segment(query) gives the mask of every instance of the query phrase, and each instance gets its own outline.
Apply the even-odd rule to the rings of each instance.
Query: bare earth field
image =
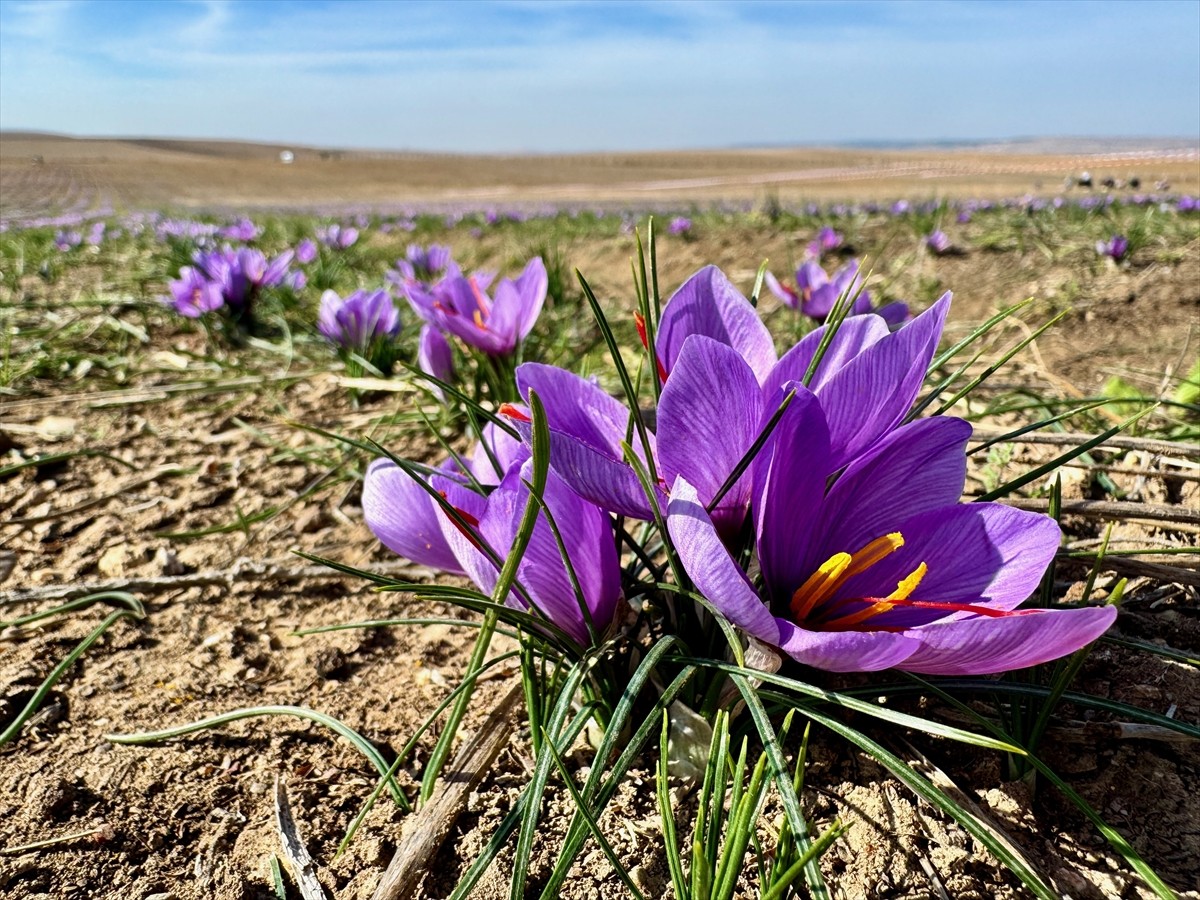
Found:
[[[285,354],[273,343],[212,353],[202,333],[155,302],[171,272],[130,277],[143,260],[95,257],[48,284],[33,273],[0,293],[8,362],[41,352],[43,341],[68,341],[75,354],[0,391],[0,617],[8,620],[102,585],[127,589],[145,604],[146,618],[118,620],[52,690],[35,717],[0,753],[0,896],[65,900],[266,900],[277,896],[268,865],[279,849],[272,797],[277,776],[287,781],[294,816],[330,897],[370,898],[404,831],[407,816],[383,795],[344,856],[333,853],[377,779],[363,755],[323,726],[287,716],[251,719],[150,747],[117,746],[103,736],[164,728],[251,706],[295,706],[326,712],[362,734],[390,761],[461,676],[475,632],[446,625],[294,634],[320,625],[418,615],[470,617],[452,607],[427,609],[293,556],[296,549],[396,575],[435,577],[398,561],[364,527],[357,484],[367,457],[295,426],[296,422],[381,441],[395,453],[434,462],[441,452],[413,416],[414,390],[375,394],[352,406],[324,347],[303,337]],[[8,136],[0,140],[0,214],[15,218],[82,205],[239,211],[472,204],[735,205],[758,208],[769,196],[788,203],[1055,194],[1068,173],[1169,182],[1174,192],[1200,194],[1200,160],[1192,155],[1007,155],[984,152],[761,151],[490,159],[349,153],[330,158],[299,147],[290,167],[278,163],[278,148],[208,142],[92,141]],[[1076,399],[1094,396],[1113,375],[1155,397],[1193,365],[1200,342],[1200,228],[1140,248],[1125,268],[1099,262],[1086,239],[1063,247],[1014,235],[993,239],[982,216],[955,231],[961,254],[930,257],[906,227],[884,217],[867,217],[847,237],[874,266],[872,289],[923,308],[944,289],[956,292],[946,345],[998,310],[1031,296],[1035,302],[991,339],[981,366],[1062,310],[1068,315],[981,390],[962,415],[1011,396]],[[1129,577],[1116,633],[1172,649],[1184,661],[1104,643],[1093,652],[1074,688],[1195,724],[1200,719],[1200,557],[1200,461],[1194,444],[1133,440],[1061,469],[1066,501],[1113,500],[1099,475],[1109,477],[1126,505],[1111,536],[1113,548],[1176,548],[1182,555],[1114,560],[1097,581],[1100,597]],[[821,862],[836,898],[1019,898],[1023,889],[969,834],[895,783],[872,760],[815,729],[803,800],[819,828],[841,815],[853,828]],[[1182,897],[1200,897],[1200,748],[1172,734],[1124,731],[1110,716],[1067,703],[1046,737],[1044,756]],[[1082,900],[1153,896],[1084,817],[1048,785],[1010,780],[1000,756],[921,735],[875,729],[888,748],[959,790],[1063,895]],[[781,276],[799,261],[812,230],[749,215],[659,240],[664,295],[702,264],[715,263],[747,294],[764,257]],[[416,897],[445,898],[518,794],[533,761],[527,733],[517,729],[430,866]],[[0,632],[0,729],[16,717],[43,679],[109,612],[104,606]],[[650,772],[639,772],[622,787],[600,824],[647,898],[670,895]],[[633,237],[611,232],[563,232],[552,249],[587,276],[615,321],[634,308],[628,277]],[[464,265],[506,270],[534,249],[518,227],[473,233],[460,226],[417,236],[450,244]],[[974,457],[967,491],[976,493],[1052,458],[1062,447],[1017,440]],[[542,316],[564,335],[550,363],[600,357],[599,332],[565,298]],[[563,788],[551,789],[526,895],[538,897],[573,807]],[[561,897],[574,900],[627,896],[594,842],[585,847]],[[515,680],[513,666],[488,676],[461,734],[466,739]],[[1069,547],[1094,550],[1108,520],[1082,513],[1063,520]],[[1059,593],[1079,598],[1090,562],[1063,557],[1057,572]],[[508,897],[511,846],[472,896]],[[371,232],[363,241],[379,259],[401,256],[410,235]],[[434,741],[427,735],[399,772],[411,796]],[[777,335],[791,327],[791,313],[766,295],[762,313]],[[1105,406],[1074,428],[1104,429],[1131,411]],[[980,435],[1033,420],[1013,411],[978,423]],[[757,897],[756,875],[748,864],[737,896]],[[857,680],[810,672],[815,684],[844,688]],[[1152,414],[1148,428],[1166,429],[1165,412]],[[949,708],[926,712],[964,726]],[[66,338],[40,337],[48,322]]]
[[[544,156],[473,156],[325,151],[294,147],[292,165],[279,163],[280,146],[204,141],[70,139],[9,134],[0,138],[0,215],[37,207],[70,186],[122,208],[253,209],[392,209],[431,204],[594,204],[644,207],[659,204],[757,204],[769,196],[787,202],[1018,197],[1028,193],[1048,195],[1058,192],[1066,178],[1090,171],[1094,180],[1138,178],[1144,191],[1165,180],[1176,193],[1200,194],[1200,156],[1195,148],[1157,152],[1129,149],[1068,153],[1005,153],[976,150],[746,150]]]

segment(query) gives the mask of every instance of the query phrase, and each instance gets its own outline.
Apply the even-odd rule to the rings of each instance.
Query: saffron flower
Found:
[[[806,249],[809,256],[819,259],[825,254],[841,247],[843,242],[843,236],[830,226],[823,226],[818,231],[815,239],[807,245]]]
[[[997,504],[957,502],[965,480],[965,446],[972,430],[967,422],[947,417],[919,420],[894,430],[826,487],[840,466],[830,447],[833,425],[815,394],[792,382],[795,398],[752,467],[754,531],[763,586],[760,594],[728,551],[697,490],[682,477],[673,488],[666,521],[681,562],[699,591],[732,623],[802,663],[831,671],[873,671],[890,667],[936,675],[992,674],[1043,663],[1073,652],[1100,636],[1117,616],[1115,607],[1071,609],[1017,609],[1034,591],[1059,544],[1059,529],[1052,519]]]
[[[1107,241],[1098,241],[1095,246],[1097,254],[1111,259],[1115,262],[1120,262],[1125,259],[1129,252],[1129,240],[1121,234],[1115,234]]]
[[[270,261],[258,250],[246,248],[236,251],[227,246],[220,250],[196,254],[194,261],[198,270],[219,286],[224,303],[236,317],[246,313],[262,290],[282,283],[288,275],[288,269],[294,254],[290,249]]]
[[[390,343],[401,331],[400,316],[389,293],[383,290],[372,292],[358,290],[343,298],[330,289],[322,294],[318,315],[318,330],[328,340],[342,349],[352,351],[369,359],[373,347],[381,342]]]
[[[54,237],[54,243],[57,249],[62,252],[66,252],[73,249],[81,244],[83,240],[82,234],[77,231],[73,231],[58,230]]]
[[[501,443],[494,454],[508,468],[502,477],[489,482],[497,485],[486,497],[467,488],[455,465],[447,464],[428,481],[473,528],[466,534],[420,484],[389,460],[377,460],[368,468],[363,487],[363,515],[371,531],[391,550],[422,565],[468,576],[483,593],[492,593],[499,576],[498,564],[481,549],[490,547],[501,561],[513,544],[530,491],[524,482],[532,480],[532,462],[519,443]],[[559,533],[571,569],[565,563],[556,537],[542,511],[517,571],[517,583],[504,602],[512,608],[531,610],[561,629],[582,647],[591,644],[589,624],[602,635],[613,622],[621,595],[620,568],[608,515],[582,499],[552,474],[548,478],[543,497]]]
[[[306,265],[312,262],[318,256],[318,249],[315,243],[309,238],[303,238],[297,245],[295,249],[295,258],[298,263]]]
[[[453,262],[450,248],[443,245],[431,245],[426,249],[417,244],[411,244],[407,248],[405,257],[397,260],[395,266],[397,272],[392,279],[402,285],[411,279],[426,285],[432,284],[451,271],[458,272]]]
[[[220,308],[224,303],[220,287],[217,283],[211,281],[199,270],[189,265],[180,269],[179,278],[168,282],[173,307],[179,314],[189,318],[196,318]]]
[[[466,344],[494,357],[510,357],[531,330],[539,315],[547,295],[548,279],[542,258],[537,257],[530,261],[518,279],[501,279],[496,285],[493,297],[489,297],[477,276],[466,277],[459,274],[450,274],[428,289],[413,279],[406,283],[407,298],[419,315],[445,333],[456,336]]]
[[[257,237],[261,232],[252,220],[247,218],[243,218],[232,225],[220,229],[218,233],[221,237],[229,240],[250,241]]]
[[[669,234],[678,236],[689,234],[693,224],[690,218],[680,216],[670,219],[667,230]]]
[[[863,280],[857,260],[850,260],[830,277],[817,260],[807,260],[795,272],[796,287],[792,287],[779,281],[772,273],[767,272],[764,279],[770,291],[786,305],[818,321],[824,320],[832,311],[841,296],[853,297],[849,315],[855,316],[872,312],[871,292],[863,289]],[[899,302],[885,305],[874,311],[892,327],[897,327],[910,317],[907,305]]]
[[[648,435],[649,454],[636,435],[631,442],[634,453],[659,479],[656,502],[666,504],[666,490],[681,474],[708,504],[751,446],[782,398],[781,386],[804,378],[826,331],[816,328],[777,362],[772,340],[750,305],[715,267],[707,267],[691,278],[666,304],[656,341],[657,364],[665,383],[659,400],[655,433]],[[880,317],[867,314],[843,321],[809,384],[831,418],[830,456],[844,465],[863,453],[901,422],[916,396],[938,342],[950,300],[949,295],[894,334]],[[621,448],[629,433],[630,410],[594,384],[566,370],[530,362],[517,368],[517,384],[523,396],[535,390],[545,406],[550,435],[550,467],[577,493],[607,510],[637,519],[652,519],[651,503]],[[724,497],[713,516],[722,534],[733,535],[740,527],[750,500],[750,481],[745,475]],[[514,426],[530,441],[529,424],[510,414]]]
[[[359,231],[353,227],[344,227],[338,224],[332,224],[318,230],[317,235],[319,241],[332,249],[343,250],[355,244],[359,236]]]
[[[943,255],[947,253],[953,248],[949,237],[941,230],[937,229],[925,237],[924,242],[926,248],[936,255]]]

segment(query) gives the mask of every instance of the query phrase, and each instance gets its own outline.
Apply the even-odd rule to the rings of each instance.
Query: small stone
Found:
[[[121,544],[107,549],[101,556],[97,563],[97,568],[102,575],[111,578],[117,578],[125,576],[135,563],[134,553],[126,545]]]

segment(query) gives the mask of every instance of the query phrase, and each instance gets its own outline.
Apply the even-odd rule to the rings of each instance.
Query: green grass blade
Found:
[[[125,745],[141,745],[161,742],[197,732],[220,727],[239,720],[258,717],[285,716],[303,719],[325,726],[346,739],[368,759],[382,776],[388,779],[389,789],[397,804],[407,811],[411,807],[399,786],[389,774],[389,766],[374,745],[348,726],[333,717],[305,707],[271,705],[236,710],[172,728],[134,734],[106,734],[105,739],[113,743]]]

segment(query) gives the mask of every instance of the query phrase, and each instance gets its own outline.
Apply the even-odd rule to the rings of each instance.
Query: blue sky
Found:
[[[475,152],[541,152],[692,148],[879,140],[993,139],[1028,136],[1200,136],[1200,0],[861,2],[732,2],[537,0],[415,2],[347,0],[0,0],[0,128],[49,130],[74,134],[218,137],[337,146]]]

